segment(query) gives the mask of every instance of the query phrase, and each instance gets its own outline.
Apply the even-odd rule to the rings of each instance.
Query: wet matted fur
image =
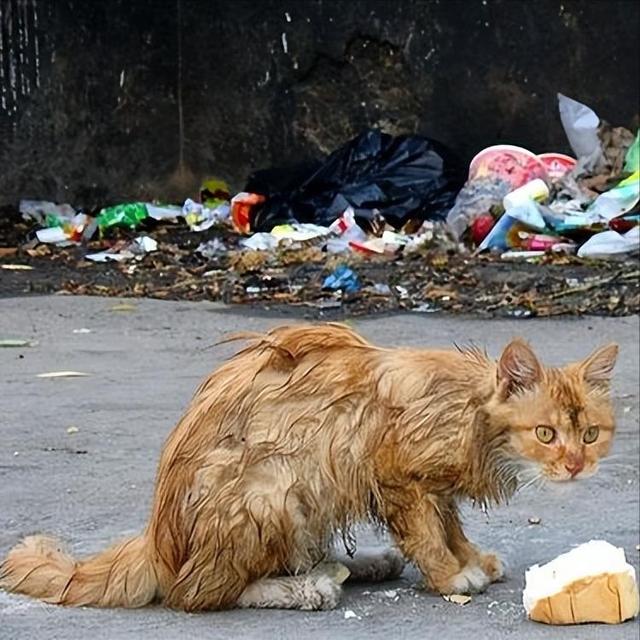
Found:
[[[355,523],[372,520],[387,526],[403,556],[418,566],[429,588],[444,593],[479,590],[503,575],[499,559],[471,545],[463,533],[456,504],[461,497],[494,504],[510,496],[519,484],[543,477],[560,481],[594,473],[615,432],[608,385],[618,350],[615,345],[604,346],[583,361],[560,368],[544,368],[524,340],[512,340],[496,363],[478,349],[430,350],[376,347],[342,324],[283,326],[259,336],[202,382],[188,408],[166,442],[160,459],[151,518],[143,533],[85,560],[75,561],[51,537],[31,536],[10,551],[1,568],[0,587],[67,606],[139,607],[155,601],[190,611],[245,606],[277,606],[295,608],[326,608],[336,605],[340,586],[309,571],[328,554],[332,539]],[[394,555],[386,555],[386,575],[396,575],[401,570]]]

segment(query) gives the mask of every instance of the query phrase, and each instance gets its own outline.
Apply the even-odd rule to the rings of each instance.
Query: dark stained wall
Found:
[[[482,147],[499,142],[519,143],[536,151],[568,151],[557,113],[556,91],[586,102],[612,124],[638,125],[640,4],[634,0],[115,0],[0,0],[0,205],[27,196],[57,200],[90,207],[124,199],[159,196],[182,198],[204,175],[222,175],[238,190],[251,169],[291,163],[330,151],[366,127],[376,125],[391,133],[416,132],[439,138],[467,160]]]

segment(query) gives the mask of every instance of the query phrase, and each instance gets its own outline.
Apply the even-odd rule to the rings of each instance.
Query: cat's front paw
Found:
[[[503,563],[497,555],[492,553],[481,553],[479,560],[479,566],[487,576],[492,583],[502,580],[505,572]]]
[[[442,584],[435,585],[436,589],[443,595],[476,593],[483,592],[490,582],[489,577],[479,565],[468,564],[458,573]]]

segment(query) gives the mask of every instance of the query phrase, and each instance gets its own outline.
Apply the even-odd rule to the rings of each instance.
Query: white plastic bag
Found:
[[[581,246],[577,253],[578,257],[585,258],[608,259],[624,259],[625,257],[640,253],[640,226],[636,226],[623,235],[615,231],[611,230],[606,231],[596,234]]]
[[[558,99],[561,122],[572,149],[578,159],[580,167],[591,170],[598,165],[602,158],[603,154],[598,132],[600,120],[596,113],[587,106],[558,92]]]
[[[75,209],[68,204],[56,204],[52,202],[31,200],[21,200],[19,206],[19,210],[24,220],[33,220],[39,224],[44,225],[46,220],[46,215],[53,215],[62,220],[71,220],[76,214]]]
[[[366,242],[368,236],[355,220],[355,213],[352,207],[349,206],[340,218],[333,222],[329,228],[330,233],[336,235],[329,238],[327,242],[327,251],[331,254],[348,252],[350,249],[350,242]]]

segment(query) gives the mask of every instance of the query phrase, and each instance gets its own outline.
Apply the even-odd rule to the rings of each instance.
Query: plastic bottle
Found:
[[[513,208],[526,203],[531,200],[542,201],[549,197],[549,189],[547,185],[543,180],[538,178],[527,183],[504,196],[503,201],[503,205],[506,212]]]

